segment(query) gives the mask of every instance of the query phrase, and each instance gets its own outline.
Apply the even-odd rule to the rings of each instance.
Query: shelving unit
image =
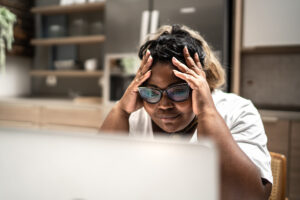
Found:
[[[68,78],[63,81],[69,81],[70,86],[66,87],[66,95],[69,95],[69,90],[73,90],[73,87],[78,88],[73,91],[86,91],[86,87],[89,95],[92,90],[97,94],[100,80],[104,74],[101,68],[93,71],[85,71],[83,65],[86,60],[92,58],[98,60],[98,69],[102,64],[102,56],[104,57],[101,45],[105,42],[106,37],[101,30],[96,32],[87,28],[92,27],[93,23],[103,23],[104,12],[106,3],[105,1],[101,2],[76,4],[68,5],[42,5],[36,0],[36,6],[31,9],[31,11],[36,17],[36,38],[33,38],[30,42],[35,48],[37,52],[37,55],[34,69],[31,70],[30,75],[35,80],[44,80],[39,78],[46,78],[49,76],[54,76],[61,79]],[[76,65],[76,69],[62,70],[56,68],[54,63],[61,60],[73,60]],[[39,82],[36,91],[36,93],[47,91],[52,95],[56,93],[54,89],[48,89],[46,85]],[[64,31],[57,34],[50,34],[50,27],[57,26],[62,27]],[[76,25],[72,23],[78,19],[84,19],[79,24],[85,24],[78,30],[86,30],[74,33],[73,27],[78,28],[78,23]],[[77,79],[78,78],[83,81],[82,84],[78,84]],[[61,94],[62,89],[57,86],[56,88],[60,90],[57,93]],[[58,3],[53,0],[53,4]],[[99,55],[95,53],[99,51]]]

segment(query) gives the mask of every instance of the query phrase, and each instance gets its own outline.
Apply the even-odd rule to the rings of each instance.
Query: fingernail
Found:
[[[186,45],[184,48],[184,49],[187,53],[188,51],[188,49]]]
[[[146,55],[149,55],[150,53],[149,49],[147,49]]]
[[[178,60],[174,57],[172,57],[173,61],[177,62],[176,61]]]
[[[193,55],[198,58],[198,56],[197,52]]]
[[[152,56],[150,55],[148,59],[149,63],[152,59]]]

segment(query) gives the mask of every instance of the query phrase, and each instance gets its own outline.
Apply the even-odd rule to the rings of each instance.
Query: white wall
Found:
[[[6,59],[6,72],[7,73],[3,74],[0,73],[0,97],[4,97],[25,96],[30,94],[31,86],[30,76],[29,73],[32,65],[32,61],[30,58],[15,56],[7,56]]]
[[[300,22],[299,24],[300,16],[300,0],[244,0],[243,41],[243,47],[264,46],[270,46],[277,45],[275,46],[286,45],[300,45]]]

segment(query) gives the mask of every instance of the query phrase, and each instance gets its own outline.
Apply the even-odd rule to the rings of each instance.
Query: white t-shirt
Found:
[[[267,139],[261,118],[257,110],[254,106],[251,101],[230,93],[225,93],[220,90],[214,90],[212,95],[216,108],[226,123],[234,139],[242,150],[258,168],[262,177],[273,183],[273,178],[271,168],[271,158],[267,148]],[[143,107],[130,115],[129,122],[129,134],[133,136],[138,136],[153,137],[152,123],[150,117]],[[197,142],[197,129],[191,138],[190,142]]]

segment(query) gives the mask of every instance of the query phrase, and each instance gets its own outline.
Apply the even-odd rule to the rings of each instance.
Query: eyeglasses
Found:
[[[158,103],[161,99],[164,92],[166,92],[167,95],[170,100],[177,102],[181,102],[186,100],[189,98],[190,88],[187,83],[183,83],[179,84],[173,85],[164,90],[158,89],[159,88],[143,87],[138,87],[138,90],[141,97],[142,98],[147,102],[151,104],[153,104]]]

